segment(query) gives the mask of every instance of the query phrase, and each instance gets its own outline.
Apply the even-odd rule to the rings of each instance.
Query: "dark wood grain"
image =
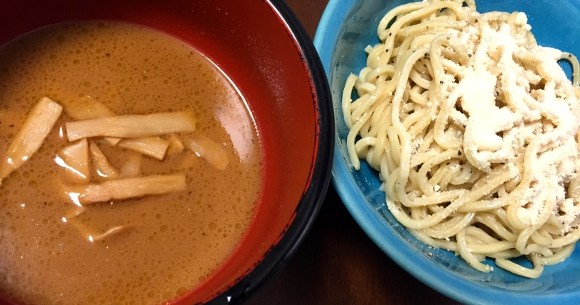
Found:
[[[346,304],[350,305],[367,304],[379,305],[386,304],[454,304],[456,303],[418,281],[387,257],[364,233],[346,210],[332,186],[331,186],[317,221],[298,251],[290,260],[287,265],[269,280],[247,301],[246,305],[293,305]],[[323,0],[287,0],[286,2],[297,16],[309,35],[313,37],[319,20],[327,1]]]

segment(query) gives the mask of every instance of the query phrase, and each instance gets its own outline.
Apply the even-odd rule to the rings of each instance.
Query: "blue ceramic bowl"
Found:
[[[367,61],[363,47],[377,43],[376,30],[379,20],[390,9],[408,1],[394,0],[330,0],[317,30],[314,43],[319,53],[326,71],[334,104],[336,131],[333,171],[333,181],[342,200],[355,219],[373,241],[396,262],[421,281],[444,294],[461,302],[476,304],[580,304],[580,248],[576,249],[570,258],[561,264],[546,267],[539,279],[529,279],[517,276],[498,268],[490,273],[482,273],[474,270],[452,252],[431,248],[416,239],[392,217],[385,205],[385,194],[378,189],[380,184],[377,173],[363,162],[359,171],[353,170],[347,156],[345,140],[348,131],[343,121],[340,103],[344,83],[350,73],[358,73]],[[555,47],[580,56],[580,0],[509,0],[480,0],[476,2],[479,13],[493,10],[506,11],[524,11],[527,15],[534,34],[540,45]]]

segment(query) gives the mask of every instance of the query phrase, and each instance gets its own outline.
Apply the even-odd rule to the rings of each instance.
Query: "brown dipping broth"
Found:
[[[4,152],[26,118],[27,113],[43,95],[63,104],[65,111],[39,151],[19,169],[2,182],[0,193],[0,294],[28,304],[158,304],[174,298],[199,284],[229,256],[243,236],[252,218],[262,186],[262,150],[252,115],[242,97],[225,75],[199,52],[175,38],[148,28],[116,22],[84,22],[51,26],[23,36],[0,48],[0,153]],[[158,161],[144,156],[141,175],[183,173],[187,175],[188,190],[184,192],[99,204],[89,207],[86,212],[73,220],[100,233],[113,226],[130,225],[134,229],[98,242],[90,243],[69,223],[61,219],[75,207],[60,191],[61,170],[53,160],[56,151],[69,143],[61,132],[64,123],[73,120],[66,115],[66,104],[93,99],[106,105],[117,114],[146,114],[160,112],[190,110],[196,115],[197,132],[223,144],[229,157],[228,167],[221,172],[190,151]],[[114,167],[120,168],[131,152],[97,142]]]

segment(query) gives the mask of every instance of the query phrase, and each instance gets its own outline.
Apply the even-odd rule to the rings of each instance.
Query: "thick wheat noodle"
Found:
[[[559,263],[571,254],[580,235],[578,216],[566,225],[557,212],[566,213],[563,199],[580,211],[577,170],[579,166],[577,134],[578,118],[572,113],[578,105],[580,69],[577,59],[571,54],[562,52],[556,57],[552,51],[538,47],[523,15],[496,12],[478,15],[473,0],[429,0],[400,6],[390,11],[380,20],[377,33],[381,43],[367,47],[367,65],[359,73],[348,77],[343,90],[342,108],[345,124],[350,129],[346,143],[351,165],[359,170],[361,158],[377,170],[387,196],[386,203],[393,216],[420,240],[432,246],[456,252],[475,269],[489,273],[493,268],[482,261],[487,257],[495,258],[496,265],[518,275],[534,278],[540,276],[544,266]],[[509,116],[498,130],[489,130],[503,142],[482,142],[480,126],[474,127],[475,115],[469,108],[466,91],[477,90],[467,85],[468,79],[481,69],[495,78],[499,85],[486,93],[494,98],[499,118],[509,110]],[[553,163],[553,170],[572,166],[572,172],[565,174],[557,182],[539,181],[536,168]],[[513,51],[513,56],[494,55],[490,45],[496,41],[484,37],[490,33],[503,36],[507,32],[514,39],[513,47],[507,42],[502,52]],[[559,78],[553,67],[557,60],[568,60],[573,68],[573,82]],[[553,198],[541,190],[532,198],[529,191],[540,188],[542,182],[548,186],[563,185],[565,198]],[[528,256],[534,267],[528,268],[509,260],[522,255]],[[493,66],[510,64],[509,60],[517,62],[512,68],[521,74],[506,73]],[[534,52],[545,52],[543,57],[554,57],[553,62],[539,62]],[[565,106],[542,102],[542,96],[551,96]],[[526,87],[521,85],[503,90],[521,81],[518,76],[531,83]],[[537,212],[533,219],[524,216],[535,208]],[[562,106],[570,113],[562,115]]]

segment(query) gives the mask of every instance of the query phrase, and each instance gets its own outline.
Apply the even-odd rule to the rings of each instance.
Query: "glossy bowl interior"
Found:
[[[334,106],[336,129],[333,168],[333,182],[346,207],[371,239],[390,257],[414,276],[433,288],[461,302],[480,304],[537,304],[548,302],[563,304],[580,304],[580,249],[576,249],[570,258],[563,263],[546,267],[541,277],[537,279],[529,279],[517,276],[496,267],[492,273],[482,273],[474,270],[452,252],[431,248],[416,239],[392,217],[385,204],[385,194],[379,190],[380,183],[377,173],[363,161],[359,171],[353,170],[348,159],[345,141],[348,130],[343,120],[340,104],[344,83],[350,73],[357,74],[366,64],[365,47],[379,42],[376,31],[380,18],[391,8],[410,1],[390,0],[330,0],[317,30],[314,42],[326,70]],[[561,1],[491,0],[476,0],[478,11],[485,12],[493,10],[506,11],[523,11],[527,14],[534,34],[540,45],[554,47],[580,55],[580,1],[574,0]]]
[[[318,57],[311,42],[289,10],[281,1],[254,0],[250,1],[157,0],[53,0],[49,1],[21,0],[0,3],[0,45],[28,31],[54,23],[87,19],[114,20],[142,24],[165,32],[181,39],[199,50],[220,68],[229,77],[248,103],[257,124],[264,149],[265,162],[262,195],[253,221],[244,238],[227,261],[199,286],[175,300],[173,304],[193,304],[212,300],[217,303],[241,301],[274,270],[292,254],[310,226],[318,211],[329,182],[333,142],[332,110],[329,99],[327,82]]]

